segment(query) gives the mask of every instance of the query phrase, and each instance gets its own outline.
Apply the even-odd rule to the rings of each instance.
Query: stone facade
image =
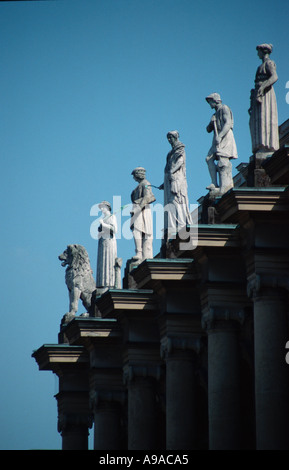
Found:
[[[87,449],[89,427],[94,423],[94,448],[101,450],[174,450],[289,449],[288,427],[289,423],[289,367],[285,360],[286,344],[289,339],[288,323],[289,259],[288,235],[289,225],[289,140],[283,132],[280,149],[262,163],[262,170],[266,176],[268,185],[256,186],[255,161],[239,165],[240,173],[235,179],[239,184],[219,198],[212,200],[205,196],[201,201],[198,234],[198,247],[184,251],[180,249],[181,236],[170,242],[172,257],[147,259],[130,271],[135,287],[124,289],[110,289],[95,300],[100,317],[77,317],[60,328],[58,344],[45,344],[32,354],[41,370],[50,370],[59,377],[59,392],[56,396],[58,407],[58,431],[62,434],[63,449]]]

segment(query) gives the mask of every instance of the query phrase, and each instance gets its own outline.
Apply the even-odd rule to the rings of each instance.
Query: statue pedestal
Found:
[[[123,285],[125,289],[136,289],[137,287],[137,285],[134,279],[131,274],[131,271],[135,268],[140,264],[140,262],[135,260],[132,258],[128,260],[127,261],[124,274]]]
[[[263,160],[268,158],[272,156],[273,155],[273,151],[263,151],[259,150],[261,151],[257,151],[255,155],[256,160],[258,160],[263,161]]]
[[[254,170],[254,186],[257,187],[266,187],[270,186],[270,179],[265,170],[263,167],[263,163],[269,158],[271,157],[273,153],[272,152],[261,151],[257,151],[255,155],[254,156],[255,169]]]

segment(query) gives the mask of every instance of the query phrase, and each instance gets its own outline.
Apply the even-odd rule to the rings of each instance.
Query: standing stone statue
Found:
[[[115,267],[117,255],[117,244],[115,235],[117,231],[117,223],[115,215],[111,214],[111,207],[110,203],[106,201],[102,201],[98,206],[103,215],[103,219],[100,221],[98,239],[98,250],[97,265],[96,284],[97,288],[113,288],[115,285]]]
[[[168,153],[164,173],[164,183],[158,188],[164,190],[164,224],[165,238],[177,233],[182,227],[192,223],[189,207],[188,198],[186,172],[186,160],[185,145],[179,141],[179,131],[170,131],[167,135],[168,141],[173,149]]]
[[[152,218],[150,204],[156,200],[152,192],[150,183],[146,180],[146,170],[142,167],[137,167],[132,172],[134,180],[138,182],[138,185],[131,194],[131,200],[133,204],[131,215],[131,231],[132,229],[135,245],[135,256],[132,258],[136,265],[146,259],[153,258],[153,250],[152,246],[153,238],[153,231]]]
[[[252,142],[252,150],[255,155],[258,152],[270,154],[279,149],[279,142],[278,119],[277,106],[275,93],[272,85],[278,80],[275,63],[269,58],[274,47],[270,44],[261,44],[256,47],[259,57],[263,63],[258,67],[255,78],[255,88],[251,90],[250,105],[249,113],[250,117],[249,123]]]
[[[232,166],[231,159],[235,159],[238,158],[236,145],[233,133],[234,120],[232,112],[228,106],[222,103],[221,96],[217,93],[213,93],[206,97],[206,100],[215,111],[207,128],[207,133],[214,132],[212,145],[206,158],[211,178],[211,185],[206,188],[220,195],[223,194],[233,187],[232,170]],[[219,183],[217,176],[219,173]]]

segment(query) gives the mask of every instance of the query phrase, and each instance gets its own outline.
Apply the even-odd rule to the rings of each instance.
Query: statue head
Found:
[[[266,53],[272,54],[271,53],[273,49],[273,45],[271,44],[264,43],[259,45],[255,48],[259,51],[260,50]]]
[[[212,108],[221,103],[222,103],[222,101],[220,95],[217,93],[212,93],[205,98],[206,100]]]
[[[172,146],[173,147],[174,147],[179,138],[179,132],[176,130],[172,131],[169,131],[167,134],[167,138],[169,142]]]
[[[146,178],[146,172],[145,168],[141,167],[137,167],[131,173],[136,181],[140,181]]]
[[[107,201],[103,201],[99,204],[98,205],[99,209],[103,212],[107,212],[107,211],[111,212],[111,206],[109,202]]]
[[[261,58],[261,59],[266,55],[270,55],[273,49],[273,45],[271,44],[264,43],[259,45],[256,48],[259,58]]]

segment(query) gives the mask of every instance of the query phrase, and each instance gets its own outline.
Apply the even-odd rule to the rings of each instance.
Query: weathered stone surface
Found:
[[[206,188],[210,190],[211,196],[215,197],[223,194],[234,186],[232,175],[232,166],[231,159],[235,159],[238,158],[236,145],[233,133],[234,120],[232,112],[228,106],[223,104],[218,93],[213,93],[205,98],[209,104],[215,111],[207,128],[207,133],[214,132],[212,145],[207,155],[206,160],[211,178],[211,184]],[[219,175],[219,182],[218,179],[218,173]]]
[[[115,215],[111,213],[111,207],[110,203],[106,201],[102,201],[99,205],[103,215],[103,219],[101,221],[98,229],[99,233],[98,246],[97,267],[96,284],[99,289],[107,288],[115,286],[115,269],[117,254],[117,244],[115,235],[117,231],[117,223]]]
[[[63,267],[67,266],[66,270],[65,279],[69,294],[69,312],[65,315],[67,321],[73,318],[78,310],[79,299],[81,299],[85,308],[86,308],[88,312],[91,307],[93,294],[96,289],[95,281],[94,281],[87,251],[83,246],[76,244],[68,245],[66,250],[58,257],[62,264]]]
[[[131,231],[132,229],[135,245],[135,255],[133,258],[134,263],[139,263],[146,259],[153,258],[153,250],[152,246],[153,240],[153,225],[150,204],[156,200],[152,192],[150,183],[146,180],[146,170],[142,167],[138,167],[133,170],[132,174],[134,178],[138,183],[138,185],[131,194],[131,200],[133,204],[131,215]]]
[[[167,133],[167,138],[172,148],[172,150],[168,153],[164,173],[164,183],[159,186],[159,189],[164,189],[164,235],[161,250],[161,257],[168,257],[168,240],[175,237],[177,232],[183,227],[192,223],[192,218],[189,210],[189,206],[186,173],[186,160],[185,145],[179,141],[179,132],[175,130]]]
[[[255,88],[251,90],[250,105],[249,113],[250,117],[249,123],[251,135],[253,153],[260,152],[266,152],[270,155],[275,151],[279,149],[279,141],[278,120],[277,103],[273,85],[278,79],[275,62],[269,58],[273,48],[272,44],[262,44],[257,46],[258,56],[262,60],[262,64],[258,67],[255,78]]]

